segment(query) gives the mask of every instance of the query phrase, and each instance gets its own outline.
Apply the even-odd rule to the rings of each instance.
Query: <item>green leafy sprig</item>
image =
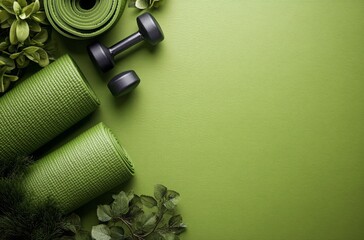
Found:
[[[113,196],[114,201],[109,205],[99,205],[97,209],[97,214],[99,221],[103,223],[93,227],[91,233],[93,239],[100,240],[173,240],[178,240],[180,235],[187,227],[182,221],[182,216],[176,213],[176,207],[178,203],[180,194],[173,190],[168,190],[165,186],[158,184],[154,190],[154,197],[145,195],[138,196],[132,192],[126,193],[122,191],[118,194]]]
[[[0,93],[4,92],[7,90],[11,83],[17,81],[21,75],[24,69],[28,67],[31,62],[37,63],[39,66],[43,67],[47,66],[52,58],[52,51],[50,45],[48,22],[46,18],[46,15],[39,0],[11,0],[0,0],[0,80]]]
[[[148,8],[149,9],[154,8],[158,8],[162,5],[165,0],[130,0],[129,3],[129,7],[132,7],[137,8],[143,10]]]

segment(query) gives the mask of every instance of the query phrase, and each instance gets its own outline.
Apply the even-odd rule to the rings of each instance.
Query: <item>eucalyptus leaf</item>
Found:
[[[187,226],[186,225],[182,223],[182,224],[179,225],[181,226],[174,227],[170,227],[169,230],[174,233],[178,235],[182,233],[186,230]]]
[[[135,7],[136,0],[129,0],[128,8],[129,7]]]
[[[26,54],[32,54],[36,52],[40,49],[42,48],[35,46],[30,46],[28,47],[23,49],[23,52]]]
[[[175,204],[171,201],[167,201],[162,205],[164,205],[166,209],[171,210],[175,209]]]
[[[140,214],[143,214],[144,212],[142,208],[136,205],[131,205],[133,206],[129,207],[129,214],[132,216],[136,216]]]
[[[163,199],[167,192],[167,188],[164,186],[160,184],[156,184],[158,185],[155,185],[154,191],[154,195],[157,200],[160,201]]]
[[[138,229],[142,230],[146,232],[151,231],[154,227],[157,221],[157,218],[155,213],[145,213],[147,214],[140,215],[136,217],[136,222],[135,226],[137,230]]]
[[[143,10],[147,8],[156,8],[160,7],[164,0],[130,0],[129,3],[129,7],[134,7]]]
[[[16,1],[14,1],[13,4],[13,10],[16,15],[20,15],[22,12],[22,8],[18,2]]]
[[[8,48],[8,52],[10,53],[14,53],[18,51],[18,44],[12,45],[11,43]]]
[[[6,21],[10,18],[10,15],[6,10],[0,9],[0,23],[4,23]]]
[[[133,199],[135,195],[133,191],[129,191],[127,194],[127,195],[129,202]]]
[[[136,0],[135,5],[135,7],[143,10],[144,9],[148,8],[148,0]]]
[[[35,45],[41,46],[45,45],[44,44],[48,39],[48,31],[45,29],[41,29],[41,32],[37,33],[31,40],[31,43]]]
[[[1,76],[0,77],[0,92],[2,93],[6,91],[9,87],[10,85],[10,81],[8,79],[4,78]]]
[[[34,4],[35,4],[34,2],[26,6],[21,10],[21,14],[19,14],[19,18],[23,20],[27,19],[33,12]]]
[[[158,232],[153,232],[153,233],[149,235],[147,239],[150,240],[164,240],[164,237]]]
[[[45,12],[41,11],[38,11],[38,12],[31,15],[31,19],[39,23],[45,24],[49,24],[48,23],[46,20],[46,16]]]
[[[23,19],[23,20],[28,18],[34,13],[38,12],[40,8],[40,5],[39,0],[35,0],[37,1],[33,2],[22,9],[21,14],[20,13],[19,18]]]
[[[173,233],[165,233],[162,235],[164,240],[179,240],[179,237]]]
[[[182,223],[182,219],[181,215],[176,215],[174,216],[173,216],[169,219],[168,226],[171,227],[179,227]]]
[[[19,57],[19,56],[23,54],[22,52],[16,52],[18,53],[14,53],[9,56],[11,59],[15,59]]]
[[[114,226],[110,228],[110,235],[112,239],[113,240],[124,240],[125,238],[124,233],[124,229],[122,227],[116,226]]]
[[[167,200],[162,204],[169,210],[174,210],[179,201],[179,196],[181,195],[175,191],[171,190],[167,190],[166,197]]]
[[[108,226],[107,226],[103,224],[99,224],[101,225],[93,226],[91,232],[92,238],[94,238],[96,240],[111,240],[111,235],[110,237],[111,232]]]
[[[0,45],[0,51],[3,51],[7,49],[9,45],[9,44],[5,42],[1,42]]]
[[[9,21],[2,23],[0,26],[2,29],[5,29],[10,27],[11,25],[9,22]]]
[[[10,58],[6,56],[0,56],[0,61],[3,62],[6,67],[7,67],[7,71],[12,70],[15,66],[14,61]]]
[[[16,29],[16,34],[18,41],[23,43],[28,37],[29,35],[29,26],[27,22],[23,20],[18,20],[18,23]]]
[[[9,39],[11,44],[13,45],[17,44],[18,41],[16,32],[17,30],[18,21],[14,21],[11,26],[10,28]]]
[[[65,222],[63,228],[66,230],[68,230],[76,234],[81,228],[81,221],[80,217],[76,214],[72,213],[72,214],[68,216],[65,218]]]
[[[167,190],[167,194],[166,195],[168,200],[172,201],[175,205],[177,205],[179,201],[180,194],[175,191],[171,190]]]
[[[10,80],[8,78],[4,77],[4,75],[7,69],[5,68],[7,67],[1,67],[0,70],[0,92],[5,92],[10,85]]]
[[[16,61],[17,67],[21,69],[27,67],[29,64],[30,60],[27,58],[22,54],[23,55],[20,55],[17,59],[16,57]]]
[[[152,230],[150,229],[154,228],[155,225],[157,221],[157,218],[155,214],[152,214],[145,222],[143,226],[143,228],[147,230]]]
[[[144,207],[143,206],[143,204],[142,204],[140,196],[139,196],[135,194],[134,193],[134,197],[130,200],[130,205],[132,206],[136,206],[140,208]]]
[[[49,59],[48,54],[45,50],[41,48],[38,52],[39,53],[39,57],[40,57],[38,61],[39,66],[44,67],[48,65],[49,65]]]
[[[29,59],[32,61],[36,62],[42,67],[44,67],[48,65],[49,63],[49,58],[47,52],[43,49],[39,47],[33,46],[29,46],[31,47],[24,48],[23,51],[24,55]]]
[[[97,216],[99,220],[99,221],[104,222],[106,222],[112,219],[111,208],[109,205],[99,205],[97,208]]]
[[[129,205],[129,210],[128,214],[131,216],[136,216],[145,212],[143,210],[143,205],[139,196],[134,194],[134,197],[130,200]]]
[[[15,14],[13,8],[13,4],[14,0],[1,0],[0,2],[0,6],[4,8],[7,12],[11,14]]]
[[[145,195],[141,195],[140,197],[141,201],[143,204],[144,205],[149,208],[151,208],[155,206],[157,206],[157,202],[153,197]]]
[[[114,216],[118,216],[124,214],[126,214],[129,210],[129,200],[125,192],[122,192],[115,196],[115,199],[111,206],[112,212],[112,213]]]
[[[27,21],[27,22],[29,26],[30,31],[34,32],[38,32],[38,33],[42,31],[42,27],[41,26],[38,22],[32,21]]]
[[[34,3],[32,11],[32,14],[38,12],[40,9],[40,4],[39,0],[35,0]]]
[[[28,6],[26,5],[28,4],[26,0],[17,0],[17,1],[20,5],[22,7]]]

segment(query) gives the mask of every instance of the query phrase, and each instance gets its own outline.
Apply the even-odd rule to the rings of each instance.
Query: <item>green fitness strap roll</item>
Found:
[[[30,154],[92,112],[98,107],[99,101],[75,63],[68,55],[64,55],[53,63],[31,76],[6,94],[0,98],[0,158],[8,159],[16,157]]]
[[[57,204],[66,214],[76,209],[92,199],[108,191],[129,179],[134,173],[133,165],[127,153],[119,144],[117,140],[108,128],[102,123],[100,123],[48,155],[37,161],[29,168],[29,172],[25,175],[24,188],[26,195],[36,203],[41,203],[45,201],[49,198],[55,200]]]
[[[66,37],[74,39],[85,39],[97,36],[111,28],[118,20],[123,13],[127,0],[44,0],[44,6],[47,17],[53,28]]]

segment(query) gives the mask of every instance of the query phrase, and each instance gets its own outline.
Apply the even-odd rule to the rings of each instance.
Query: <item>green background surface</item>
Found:
[[[161,183],[181,193],[180,211],[189,227],[182,240],[231,239],[265,240],[364,239],[364,64],[364,0],[322,0],[318,1],[294,0],[240,0],[220,1],[168,0],[161,9],[153,12],[165,32],[165,41],[155,48],[136,48],[119,56],[116,67],[105,75],[97,71],[87,56],[85,46],[90,42],[69,40],[57,35],[60,52],[71,53],[101,99],[101,109],[61,137],[65,142],[102,120],[113,130],[132,157],[136,166],[136,176],[120,189],[134,189],[136,193],[152,194],[154,184]],[[106,84],[116,73],[134,68],[142,80],[141,85],[131,94],[116,101],[109,92]],[[135,18],[141,12],[127,8],[123,16],[114,28],[98,39],[107,45],[111,45],[136,30]],[[111,201],[110,193],[82,207],[78,212],[83,216],[85,226],[89,228],[96,223],[95,205]]]

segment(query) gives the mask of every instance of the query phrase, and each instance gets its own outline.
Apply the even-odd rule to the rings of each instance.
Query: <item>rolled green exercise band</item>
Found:
[[[111,28],[118,20],[123,13],[127,0],[44,0],[44,6],[47,17],[52,26],[60,33],[68,38],[77,39],[85,39],[97,36]]]
[[[10,159],[19,156],[30,154],[92,112],[98,107],[99,101],[75,63],[67,54],[30,77],[0,98],[0,159]]]
[[[30,167],[29,171],[24,178],[24,187],[26,195],[36,203],[41,203],[45,201],[49,198],[55,200],[57,204],[66,214],[76,209],[92,199],[128,180],[134,173],[133,165],[127,153],[119,144],[117,140],[108,128],[104,124],[100,123],[53,152],[38,161]]]

